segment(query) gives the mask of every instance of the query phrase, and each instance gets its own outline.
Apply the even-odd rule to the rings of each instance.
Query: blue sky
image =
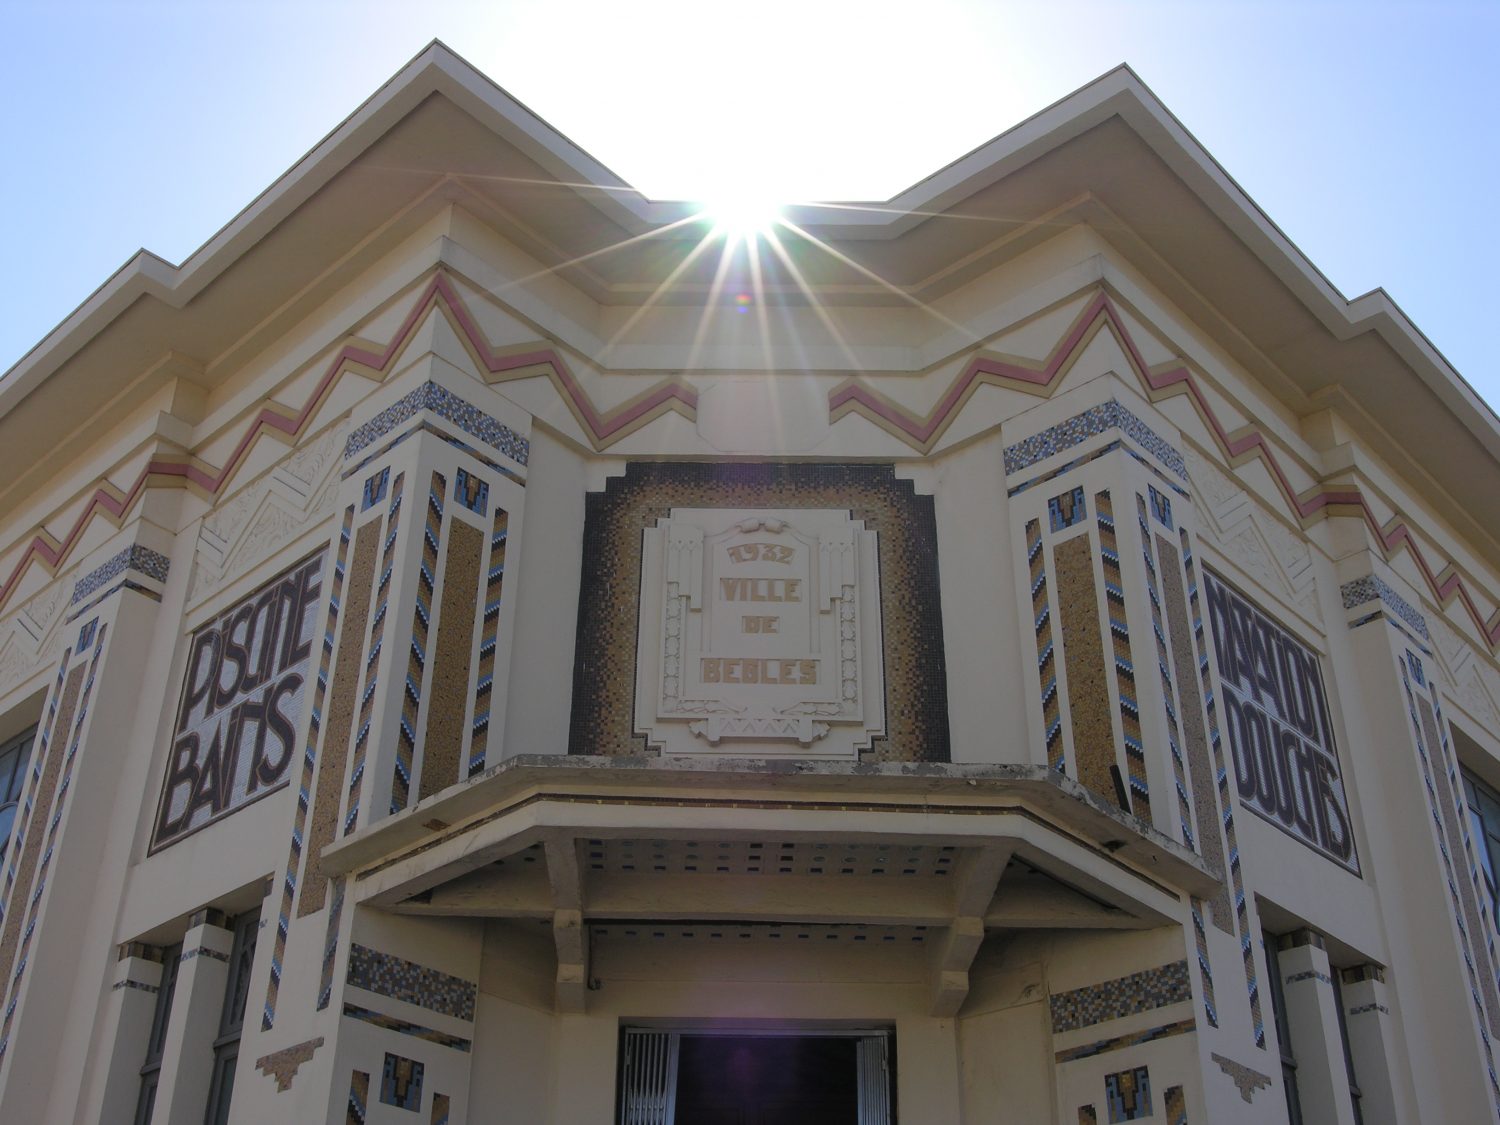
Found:
[[[278,2],[43,3],[0,0],[3,177],[0,181],[9,281],[0,316],[0,370],[6,370],[141,246],[180,263],[434,37],[439,37],[628,181],[655,197],[699,198],[747,174],[793,198],[885,198],[1121,62],[1127,62],[1339,289],[1351,297],[1382,285],[1482,396],[1500,404],[1485,271],[1500,250],[1493,204],[1500,177],[1500,86],[1494,76],[1500,0],[1235,2],[1013,3],[1004,0],[673,2]]]

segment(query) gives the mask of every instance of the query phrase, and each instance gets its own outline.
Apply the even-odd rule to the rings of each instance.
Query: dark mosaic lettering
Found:
[[[162,847],[286,783],[302,706],[316,610],[321,596],[323,559],[320,555],[297,565],[227,611],[192,636],[153,847]]]
[[[1235,781],[1242,804],[1355,874],[1359,867],[1319,662],[1315,654],[1239,593],[1205,569],[1204,583]]]

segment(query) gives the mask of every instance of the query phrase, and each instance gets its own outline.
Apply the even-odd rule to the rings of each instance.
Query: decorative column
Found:
[[[1396,1042],[1384,970],[1375,964],[1368,963],[1341,970],[1343,1012],[1355,1075],[1362,1093],[1360,1112],[1364,1125],[1396,1125],[1400,1121],[1394,1076],[1400,1071],[1400,1057]]]
[[[141,1072],[163,975],[162,949],[133,941],[120,947],[109,995],[102,1009],[98,1030],[100,1043],[112,1044],[104,1077],[101,1103],[107,1108],[104,1120],[108,1125],[118,1122],[124,1123],[135,1106],[141,1083]]]
[[[251,987],[266,990],[259,1031],[244,1052],[255,1058],[308,1057],[303,1076],[272,1092],[268,1080],[251,1079],[250,1105],[269,1118],[316,1114],[348,1097],[350,1069],[369,1076],[370,1099],[432,1102],[437,1089],[454,1122],[461,1121],[467,1082],[414,1048],[395,1015],[379,1014],[369,1000],[347,998],[356,964],[349,951],[363,939],[377,949],[394,944],[362,933],[347,879],[326,874],[324,849],[380,820],[410,814],[422,801],[481,774],[500,758],[512,628],[515,551],[523,516],[529,418],[488,389],[431,356],[419,360],[359,408],[344,447],[338,524],[310,690],[311,716],[300,765],[300,795],[279,890],[268,975]],[[383,1077],[385,1051],[374,1052],[371,1023],[378,1027],[401,1074]],[[449,1021],[438,1034],[466,1043],[473,1033]],[[317,1053],[318,1041],[336,1044],[335,1052]]]
[[[1298,1061],[1297,1086],[1304,1119],[1331,1125],[1354,1125],[1355,1120],[1340,1032],[1338,1009],[1331,969],[1322,936],[1305,929],[1282,936],[1278,943],[1278,964],[1292,1042],[1292,1054]]]
[[[194,913],[183,941],[177,983],[167,1024],[163,1061],[151,1125],[200,1125],[205,1115],[213,1077],[214,1048],[224,1001],[234,936],[227,917],[220,910],[206,909]]]

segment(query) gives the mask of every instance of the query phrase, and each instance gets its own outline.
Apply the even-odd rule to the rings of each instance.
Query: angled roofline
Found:
[[[891,239],[1113,117],[1120,117],[1339,341],[1374,330],[1500,463],[1500,418],[1382,288],[1351,299],[1344,296],[1267,215],[1129,67],[1122,64],[882,202],[793,204],[786,209],[790,220],[856,239]],[[426,98],[435,93],[445,95],[634,234],[667,225],[695,212],[694,203],[649,199],[439,40],[433,40],[291,167],[178,266],[144,249],[136,253],[0,378],[0,418],[138,298],[149,295],[176,309],[186,304]]]

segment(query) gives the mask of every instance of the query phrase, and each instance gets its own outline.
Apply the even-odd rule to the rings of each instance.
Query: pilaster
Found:
[[[215,910],[204,910],[193,916],[183,940],[178,978],[167,1026],[162,1068],[151,1125],[200,1125],[204,1118],[213,1078],[214,1062],[213,1042],[217,1036],[229,972],[229,962],[234,936],[226,916]]]

